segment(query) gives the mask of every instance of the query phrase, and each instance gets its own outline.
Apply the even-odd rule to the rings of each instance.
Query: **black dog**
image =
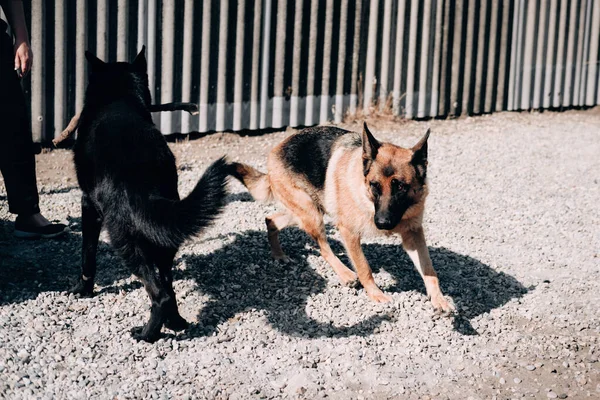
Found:
[[[92,295],[96,268],[96,252],[101,226],[106,226],[113,246],[129,268],[143,283],[151,300],[151,313],[149,322],[144,326],[131,330],[134,338],[151,342],[158,340],[163,323],[168,329],[179,330],[187,328],[187,322],[180,316],[172,283],[172,265],[175,254],[185,239],[199,232],[217,216],[223,207],[227,173],[225,159],[220,159],[210,166],[190,194],[183,200],[179,199],[175,158],[161,133],[152,122],[149,108],[151,100],[148,84],[147,65],[144,48],[132,63],[105,63],[87,51],[86,56],[90,64],[90,76],[79,124],[78,137],[74,147],[74,159],[79,184],[82,190],[82,227],[83,233],[82,274],[72,292],[84,295]]]

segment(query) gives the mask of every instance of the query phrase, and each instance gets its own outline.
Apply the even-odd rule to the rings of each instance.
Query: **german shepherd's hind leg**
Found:
[[[414,229],[404,229],[400,231],[402,237],[403,247],[411,259],[424,281],[427,293],[436,311],[446,315],[450,315],[455,312],[455,307],[445,299],[439,286],[439,280],[431,262],[422,227]]]
[[[284,253],[279,240],[279,231],[293,223],[293,216],[287,212],[279,212],[266,217],[265,221],[267,228],[269,242],[273,259],[286,263],[292,260]]]
[[[85,194],[82,198],[82,265],[82,273],[77,282],[70,290],[71,293],[78,294],[84,296],[93,296],[94,281],[96,272],[96,256],[99,237],[102,225],[102,218],[98,213],[93,205],[89,200]]]
[[[173,279],[172,268],[176,250],[170,249],[158,249],[156,257],[156,262],[159,272],[159,278],[169,297],[169,301],[165,308],[166,315],[164,323],[165,327],[174,331],[180,331],[186,329],[189,325],[187,321],[179,314],[176,297],[173,287]]]
[[[339,230],[348,253],[349,257],[353,264],[357,272],[359,280],[367,293],[368,297],[372,300],[379,303],[389,302],[393,299],[384,293],[377,285],[374,280],[371,269],[361,247],[360,236],[357,235],[349,229],[343,226],[338,226]]]

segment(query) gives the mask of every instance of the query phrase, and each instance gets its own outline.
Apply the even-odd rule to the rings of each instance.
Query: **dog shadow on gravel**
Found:
[[[305,247],[308,238],[302,231],[289,229],[281,233],[282,238],[287,254],[294,260],[288,263],[280,263],[271,259],[265,231],[248,231],[236,234],[224,235],[222,239],[229,243],[207,255],[183,255],[176,263],[185,263],[185,270],[174,270],[174,279],[191,279],[195,281],[198,291],[211,298],[199,311],[196,323],[186,332],[186,336],[194,337],[211,335],[219,323],[226,321],[241,312],[254,309],[266,311],[266,317],[273,328],[292,336],[317,337],[332,337],[365,336],[372,334],[381,323],[392,319],[392,315],[383,313],[366,318],[352,326],[339,326],[314,320],[308,316],[305,310],[309,297],[326,291],[328,281],[311,267],[306,259],[307,251]]]
[[[52,291],[61,292],[69,289],[81,272],[81,223],[80,218],[69,217],[68,221],[71,231],[59,238],[34,240],[18,239],[13,236],[14,225],[11,221],[0,220],[0,306],[12,303],[18,303],[36,298],[40,293]],[[115,281],[129,277],[130,273],[122,264],[108,243],[100,241],[97,254],[98,271],[96,281],[99,285],[111,288]],[[133,287],[142,287],[134,284]]]
[[[340,327],[314,320],[308,316],[305,309],[310,296],[325,292],[327,288],[326,278],[313,269],[305,258],[309,255],[319,255],[318,250],[314,246],[307,250],[306,244],[313,244],[306,234],[298,229],[290,228],[281,232],[282,246],[294,262],[283,264],[271,260],[265,231],[249,231],[222,237],[228,244],[207,255],[184,255],[177,262],[185,262],[186,270],[175,270],[175,279],[193,279],[197,286],[197,290],[211,298],[201,309],[197,317],[198,322],[189,329],[186,336],[203,336],[212,334],[218,324],[233,317],[238,313],[253,309],[266,311],[267,318],[272,327],[291,336],[324,337],[365,336],[373,333],[382,321],[395,319],[395,309],[385,314],[377,314],[348,327]],[[431,258],[440,279],[443,292],[454,299],[458,313],[453,322],[455,330],[464,335],[477,335],[469,320],[524,295],[528,290],[511,276],[495,270],[471,257],[455,253],[447,249],[430,247]],[[388,292],[419,291],[425,296],[425,289],[421,277],[400,245],[384,244],[367,244],[362,247],[375,273],[384,270],[393,276],[397,283],[384,289]],[[341,243],[330,239],[334,251],[339,254],[344,252]],[[349,260],[342,254],[340,258],[346,265],[350,265]],[[351,313],[357,310],[347,310]]]
[[[453,318],[454,329],[458,332],[465,335],[477,335],[478,333],[472,326],[469,320],[502,306],[513,299],[522,297],[529,290],[512,276],[496,270],[469,256],[456,253],[443,247],[429,247],[430,255],[434,268],[438,275],[442,292],[453,299],[457,309],[457,313]],[[363,248],[365,255],[370,262],[373,272],[379,272],[381,268],[391,274],[397,283],[385,289],[388,292],[419,291],[425,296],[426,292],[422,278],[416,270],[411,260],[400,245],[365,244]],[[336,242],[332,249],[343,251],[342,243]],[[341,257],[342,261],[349,266],[349,260],[345,257]]]

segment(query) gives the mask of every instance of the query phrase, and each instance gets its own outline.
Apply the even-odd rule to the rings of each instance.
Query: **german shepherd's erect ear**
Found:
[[[363,172],[366,177],[372,163],[375,159],[377,155],[378,150],[381,145],[374,137],[369,130],[365,121],[364,123],[362,135],[362,142],[363,152],[362,156],[363,162]]]
[[[422,139],[412,148],[413,154],[412,158],[411,163],[414,167],[417,173],[417,178],[419,179],[419,183],[423,184],[425,182],[427,165],[428,149],[427,141],[431,132],[429,128],[426,133]]]
[[[105,66],[107,64],[101,60],[89,51],[85,51],[85,56],[88,61],[90,64],[90,68],[93,72],[93,70],[98,70]]]
[[[145,54],[146,50],[145,45],[143,45],[141,50],[139,54],[137,55],[132,63],[132,65],[135,69],[136,70],[140,72],[147,72],[147,62]]]

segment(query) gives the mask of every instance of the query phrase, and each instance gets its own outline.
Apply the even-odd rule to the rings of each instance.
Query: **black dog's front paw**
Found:
[[[94,283],[92,279],[85,280],[80,276],[78,282],[68,291],[74,294],[78,294],[83,297],[89,297],[93,296],[93,291]]]
[[[187,329],[189,327],[189,323],[182,317],[180,315],[176,315],[168,318],[165,323],[165,327],[171,330],[175,331],[179,331]]]
[[[153,343],[157,341],[160,337],[160,331],[159,333],[155,335],[147,334],[144,333],[144,328],[143,326],[141,327],[136,327],[132,328],[130,332],[132,337],[133,338],[138,341],[144,341],[149,343]]]

